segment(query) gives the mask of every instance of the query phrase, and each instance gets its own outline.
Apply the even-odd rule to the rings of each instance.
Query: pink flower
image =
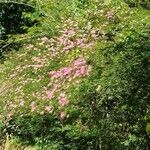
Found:
[[[64,33],[66,37],[71,37],[75,35],[75,31],[73,30],[64,30]]]
[[[47,93],[47,97],[50,99],[52,99],[54,94],[54,92],[52,91],[48,91]]]
[[[86,40],[85,38],[80,38],[76,40],[76,46],[77,44],[80,48],[80,46],[85,44]]]
[[[79,45],[84,41],[81,39],[77,39],[76,42],[77,45]]]
[[[65,94],[63,95],[64,94],[60,94],[59,102],[58,102],[60,106],[65,106],[69,104],[69,100],[67,98]]]
[[[64,51],[66,51],[70,50],[75,47],[74,43],[72,41],[71,43],[63,48]]]
[[[75,76],[75,77],[79,77],[81,74],[80,73],[80,69],[78,69],[77,71],[76,69]]]
[[[66,68],[68,67],[64,68],[62,68],[61,71],[64,76],[70,75],[72,71],[72,68],[70,67]]]
[[[114,12],[112,11],[108,11],[107,14],[107,18],[109,19],[113,18],[114,14]]]
[[[61,83],[56,83],[58,84],[54,84],[53,87],[52,91],[55,92],[61,87]]]
[[[80,71],[80,75],[84,75],[86,72],[86,67],[85,66],[81,66]]]
[[[49,112],[47,113],[52,113],[53,111],[53,107],[51,106],[45,106],[45,111]]]
[[[54,79],[61,77],[61,75],[62,75],[60,71],[51,71],[49,74],[53,80]]]
[[[86,64],[86,62],[84,58],[82,57],[78,58],[77,60],[75,60],[73,64],[75,65],[73,66],[81,66]]]
[[[60,119],[64,119],[66,117],[66,113],[63,111],[61,112],[60,113]]]
[[[30,104],[31,108],[31,112],[34,112],[36,108],[36,105],[34,101]]]

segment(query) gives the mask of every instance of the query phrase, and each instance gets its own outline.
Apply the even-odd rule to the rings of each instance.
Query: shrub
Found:
[[[54,19],[50,25],[54,31],[52,32],[43,25],[48,24],[48,20],[41,17],[41,25],[36,28],[29,36],[39,29],[46,35],[50,32],[49,36],[42,36],[35,40],[33,39],[30,44],[26,45],[18,52],[12,55],[12,58],[4,64],[6,73],[1,74],[9,83],[12,87],[8,88],[1,98],[4,104],[3,113],[7,120],[6,131],[19,139],[26,144],[36,145],[41,149],[72,150],[85,149],[90,150],[109,149],[114,150],[118,149],[125,150],[134,150],[132,149],[142,150],[149,149],[149,105],[149,59],[150,55],[149,50],[150,43],[149,32],[148,11],[140,8],[131,9],[126,4],[121,1],[108,1],[104,2],[90,1],[64,1],[56,2],[51,1],[49,6],[44,0],[40,8],[44,10],[44,14],[52,15]],[[60,15],[60,10],[64,10],[61,14]],[[57,8],[54,12],[51,11]]]

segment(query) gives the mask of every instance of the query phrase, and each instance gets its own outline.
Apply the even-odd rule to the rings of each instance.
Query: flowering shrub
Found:
[[[41,93],[31,93],[35,98],[29,101],[23,100],[24,98],[23,87],[27,84],[33,81],[32,77],[27,79],[28,80],[21,82],[25,79],[20,76],[20,81],[22,85],[16,89],[18,92],[20,98],[15,101],[8,101],[6,108],[8,112],[8,117],[12,117],[16,113],[22,113],[19,108],[24,108],[25,113],[29,113],[28,111],[42,115],[46,113],[51,113],[55,110],[53,105],[58,104],[63,107],[69,103],[69,101],[66,95],[62,97],[63,93],[65,94],[70,85],[74,84],[79,83],[80,79],[84,77],[89,76],[91,72],[91,66],[86,64],[86,60],[79,52],[79,56],[74,57],[74,61],[68,63],[70,63],[68,67],[61,67],[58,71],[53,70],[48,73],[49,77],[49,84],[41,90],[43,92]],[[39,70],[47,65],[49,60],[54,61],[54,59],[58,59],[59,56],[65,57],[69,55],[68,51],[75,51],[80,48],[85,49],[91,49],[92,45],[87,38],[89,36],[85,34],[83,39],[81,34],[78,30],[78,25],[69,19],[67,21],[63,22],[66,29],[61,32],[60,37],[57,37],[49,39],[45,36],[38,40],[41,41],[35,45],[41,48],[46,48],[45,55],[40,55],[38,48],[30,44],[26,47],[29,51],[32,50],[39,55],[37,56],[33,56],[28,64],[22,67],[20,65],[15,68],[15,73],[10,76],[13,78],[25,71],[32,68],[34,73],[37,74],[39,79],[35,81],[38,82],[42,81],[44,77],[40,76],[38,72]],[[18,56],[23,58],[27,54],[22,54]],[[69,47],[72,41],[73,46],[68,49],[68,45]],[[64,112],[60,112],[60,116],[64,116]],[[52,99],[57,99],[57,101],[53,100],[50,102],[48,101]],[[76,29],[76,32],[72,31]],[[75,37],[75,33],[77,34]],[[24,77],[26,77],[25,75],[24,73]],[[22,94],[19,93],[22,92]],[[83,53],[84,55],[84,50]],[[42,98],[42,103],[41,101]]]
[[[59,16],[59,21],[52,34],[46,34],[37,38],[27,42],[18,52],[12,53],[10,58],[2,65],[2,73],[0,73],[0,78],[2,75],[2,86],[0,89],[3,91],[0,99],[3,107],[1,113],[5,119],[4,123],[6,132],[11,134],[27,144],[36,145],[41,149],[53,149],[51,150],[68,149],[74,150],[81,149],[94,150],[103,149],[114,150],[119,149],[124,150],[129,149],[135,149],[139,150],[149,149],[149,138],[145,128],[149,120],[148,109],[150,104],[148,100],[149,94],[149,70],[148,66],[149,60],[149,35],[148,31],[149,23],[149,14],[147,10],[135,9],[129,7],[122,1],[112,1],[100,2],[95,0],[89,1],[74,0],[70,1],[66,5],[65,1],[56,2],[51,6],[52,2],[48,5],[41,5],[46,12],[51,12],[48,8],[56,8],[56,14],[52,13],[55,18]],[[41,24],[46,23],[52,25],[53,23],[49,22],[45,19],[41,18]],[[66,12],[59,13],[64,5],[68,6]],[[50,32],[44,28],[42,33]]]

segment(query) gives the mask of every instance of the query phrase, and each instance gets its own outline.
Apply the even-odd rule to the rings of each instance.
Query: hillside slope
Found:
[[[131,8],[124,2],[118,2],[102,3],[94,1],[84,4],[76,5],[70,1],[71,6],[62,10],[63,2],[59,4],[55,2],[51,3],[45,2],[40,9],[48,12],[49,7],[54,9],[57,5],[56,13],[49,17],[39,19],[42,25],[30,29],[28,34],[19,36],[20,38],[27,37],[30,39],[22,43],[24,45],[17,51],[13,51],[6,55],[6,59],[3,64],[0,64],[0,107],[0,119],[6,132],[23,144],[36,145],[38,149],[67,150],[65,149],[76,150],[81,149],[94,150],[114,150],[118,149],[125,150],[131,150],[135,149],[140,150],[149,150],[149,108],[150,104],[149,99],[149,75],[150,71],[149,66],[150,50],[149,22],[150,18],[149,14],[149,10],[139,7]],[[38,31],[44,33],[37,38],[30,38]],[[58,17],[58,23],[54,24],[48,19]],[[50,31],[48,27],[53,27]],[[65,9],[69,12],[67,15]],[[53,34],[50,33],[53,28]],[[61,9],[63,14],[59,12]]]

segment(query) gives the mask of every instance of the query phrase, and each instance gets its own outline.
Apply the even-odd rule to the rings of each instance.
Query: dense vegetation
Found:
[[[0,2],[0,56],[1,62],[4,57],[3,53],[7,51],[14,49],[18,50],[21,44],[21,43],[14,42],[14,40],[12,39],[9,41],[11,35],[13,35],[22,34],[27,32],[28,27],[30,27],[37,23],[35,20],[31,20],[31,18],[23,16],[24,12],[32,13],[34,12],[34,8],[32,6],[23,4],[22,3],[8,2]]]
[[[1,55],[5,58],[0,65],[0,139],[3,149],[18,150],[25,148],[39,150],[150,150],[150,100],[150,38],[150,4],[149,0],[63,0],[19,0],[9,3],[4,2],[0,3],[0,27],[1,48],[7,45],[5,49],[1,51]],[[10,11],[8,16],[6,11]]]

